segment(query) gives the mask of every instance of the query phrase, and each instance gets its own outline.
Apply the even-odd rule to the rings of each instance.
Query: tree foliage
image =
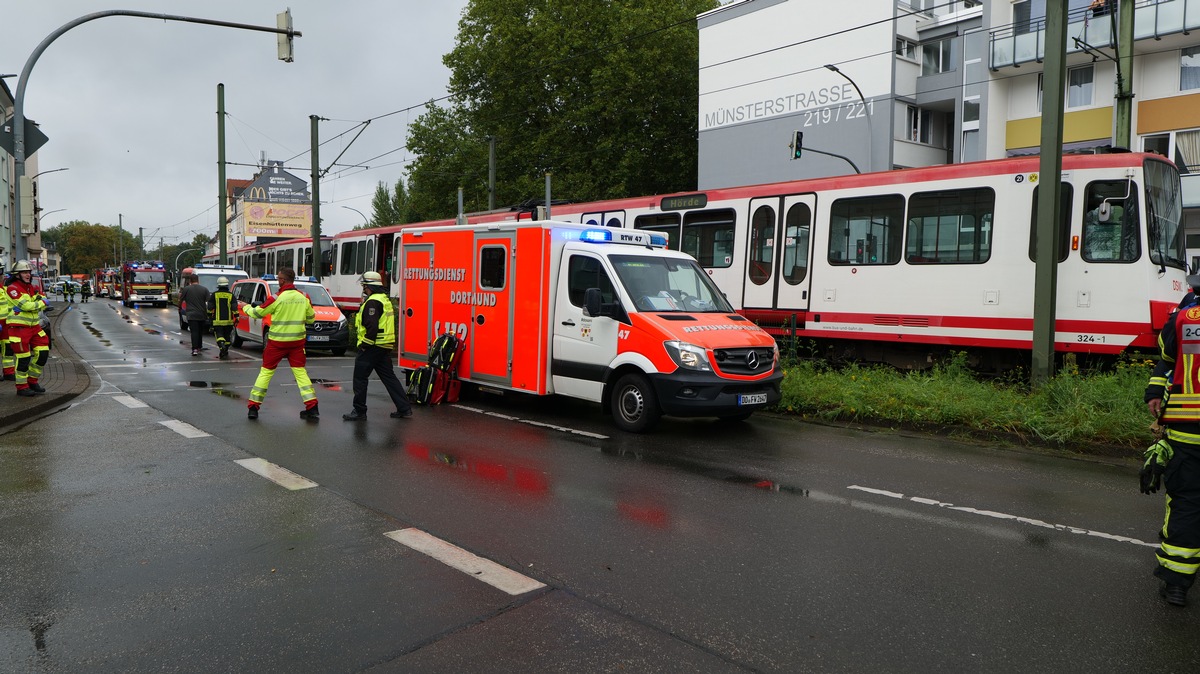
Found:
[[[695,184],[698,93],[698,34],[695,15],[718,6],[717,0],[698,0],[578,2],[574,0],[471,0],[460,21],[456,47],[443,60],[452,71],[450,103],[445,107],[433,105],[410,128],[408,147],[418,156],[411,167],[408,193],[412,217],[422,220],[453,216],[460,184],[465,190],[466,211],[481,211],[487,206],[488,137],[496,138],[496,206],[503,207],[543,197],[545,173],[552,173],[553,198],[574,201],[601,199],[693,189]]]
[[[61,261],[60,274],[87,274],[96,269],[119,265],[122,261],[159,259],[172,269],[177,258],[181,267],[199,262],[205,247],[210,241],[209,237],[198,233],[191,242],[169,245],[152,246],[148,249],[144,248],[135,235],[116,226],[93,224],[83,220],[73,220],[42,231],[43,244],[56,250]]]
[[[378,182],[372,201],[372,217],[370,221],[354,228],[359,229],[397,224],[402,224],[416,221],[410,218],[411,209],[409,204],[408,195],[403,179],[396,181],[394,190],[390,190],[384,182]]]

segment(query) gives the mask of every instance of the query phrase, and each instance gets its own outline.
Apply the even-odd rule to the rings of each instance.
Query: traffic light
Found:
[[[289,8],[285,12],[277,14],[277,28],[281,30],[286,30],[286,33],[277,33],[278,60],[290,63],[294,61],[293,42],[293,23]]]
[[[865,250],[864,239],[857,239],[856,244],[856,250],[855,261],[858,263],[862,263],[864,260],[864,254]]]
[[[793,153],[792,159],[797,159],[801,158],[803,149],[803,131],[794,131],[793,142],[791,146]]]

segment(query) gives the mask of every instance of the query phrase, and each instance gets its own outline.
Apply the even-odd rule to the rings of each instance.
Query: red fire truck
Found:
[[[170,280],[162,262],[152,262],[132,261],[123,263],[119,279],[121,287],[120,291],[122,304],[128,307],[138,303],[163,307],[167,305]]]
[[[114,297],[114,287],[118,284],[119,275],[118,270],[110,268],[98,268],[93,271],[92,278],[94,292],[97,297]]]

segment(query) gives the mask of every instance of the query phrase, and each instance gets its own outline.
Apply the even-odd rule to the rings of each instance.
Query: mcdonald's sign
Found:
[[[247,191],[244,197],[244,201],[250,201],[265,202],[269,201],[266,189],[261,186],[252,186]]]

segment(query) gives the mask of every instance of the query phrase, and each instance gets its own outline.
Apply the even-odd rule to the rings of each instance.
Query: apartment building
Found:
[[[977,160],[1038,153],[1040,148],[1046,0],[855,0],[853,12],[810,0],[737,0],[698,17],[700,37],[699,189],[756,183]],[[1132,148],[1171,156],[1184,174],[1185,224],[1190,254],[1200,264],[1200,32],[1200,0],[1135,0],[1134,9]],[[1068,0],[1065,98],[1063,147],[1065,152],[1108,152],[1115,136],[1117,1]],[[802,133],[803,153],[794,158],[795,132]]]

